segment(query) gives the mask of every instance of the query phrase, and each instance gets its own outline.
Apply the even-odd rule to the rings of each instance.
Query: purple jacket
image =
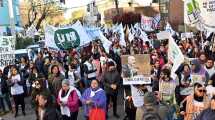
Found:
[[[91,88],[89,88],[85,90],[81,98],[81,102],[82,102],[84,108],[84,112],[85,116],[89,116],[89,110],[92,108],[96,108],[94,107],[102,108],[105,112],[106,110],[106,95],[104,90],[103,90],[96,92],[94,96],[92,97],[90,97],[91,92]],[[93,103],[92,105],[87,105],[86,102],[87,100],[91,100],[90,99],[94,102]]]

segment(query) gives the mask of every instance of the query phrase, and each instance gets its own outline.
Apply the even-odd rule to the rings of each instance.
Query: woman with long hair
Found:
[[[51,73],[49,77],[49,82],[51,83],[54,90],[53,92],[56,97],[57,97],[58,93],[61,88],[62,80],[63,82],[64,77],[60,72],[59,67],[57,65],[53,65],[51,68]]]
[[[19,73],[18,72],[17,68],[15,67],[14,66],[11,70],[11,76],[9,78],[8,83],[9,81],[9,85],[11,88],[11,93],[13,97],[15,105],[15,116],[13,117],[17,117],[18,115],[18,107],[20,104],[22,108],[22,112],[24,116],[25,114],[25,107],[24,96],[23,81],[22,81]]]

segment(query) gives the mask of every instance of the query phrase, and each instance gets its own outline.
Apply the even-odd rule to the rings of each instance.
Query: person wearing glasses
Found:
[[[203,112],[198,116],[197,117],[195,120],[215,120],[215,94],[211,99],[210,103],[210,107],[209,108],[204,110],[205,111],[201,111]]]
[[[199,83],[195,83],[194,86],[194,94],[187,96],[181,103],[181,109],[180,116],[181,114],[184,118],[184,120],[194,120],[201,112],[209,107],[209,100],[207,96],[206,95],[206,91],[203,85]]]

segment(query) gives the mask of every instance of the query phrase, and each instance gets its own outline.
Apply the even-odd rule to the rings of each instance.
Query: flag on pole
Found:
[[[175,31],[174,31],[168,21],[165,27],[165,31],[169,32],[172,36],[173,35],[175,34]]]
[[[158,29],[160,26],[159,25],[161,18],[160,14],[158,14],[154,17],[153,18],[153,22],[152,20],[153,24],[153,29]]]
[[[168,60],[173,63],[173,66],[171,72],[171,77],[174,78],[176,77],[175,72],[178,68],[184,61],[184,56],[179,47],[176,43],[174,39],[173,39],[171,35],[169,35],[168,51]]]
[[[120,42],[119,40],[120,44],[121,45],[126,46],[125,38],[124,29],[122,23],[121,24],[113,26],[112,31],[113,29],[113,32],[118,34],[119,36]]]

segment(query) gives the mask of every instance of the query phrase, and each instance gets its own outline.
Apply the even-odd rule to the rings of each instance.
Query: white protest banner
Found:
[[[188,38],[193,38],[194,36],[193,32],[187,32],[185,33],[181,33],[181,38],[185,38],[183,39]]]
[[[153,18],[151,17],[143,16],[142,14],[141,19],[141,25],[142,29],[149,32],[154,30],[153,27]]]
[[[122,23],[121,24],[113,26],[112,31],[113,29],[113,32],[117,34],[118,36],[119,34],[119,38],[121,40],[119,41],[121,45],[126,46],[125,40],[125,36],[124,29]]]
[[[215,32],[215,21],[214,23],[215,17],[215,0],[198,0],[200,9],[201,11],[200,15],[201,17],[201,23],[203,24],[204,28],[208,30],[209,31]]]
[[[37,32],[36,28],[33,23],[27,30],[26,33],[27,36],[33,38],[34,36]]]
[[[15,38],[12,36],[1,36],[0,39],[0,67],[3,68],[8,65],[16,64],[15,63]]]
[[[80,23],[76,23],[71,26],[64,27],[62,28],[58,28],[51,26],[46,26],[45,31],[45,46],[57,49],[69,49],[78,47],[86,44],[90,42],[92,39],[88,37],[88,36],[85,30]]]
[[[87,33],[85,29],[82,25],[80,21],[77,21],[76,23],[72,25],[72,28],[76,30],[78,33],[80,37],[80,46],[81,46],[85,45],[89,43],[93,40]]]
[[[133,101],[135,107],[139,107],[143,106],[144,102],[144,92],[143,91],[138,89],[132,85],[131,86],[131,93]]]
[[[215,25],[214,21],[215,17],[215,0],[185,0],[184,3],[184,21],[185,23],[202,31],[206,30],[205,29],[211,32],[214,32],[215,30]]]
[[[200,12],[199,3],[198,1],[200,0],[185,0],[184,3],[184,22],[188,25],[193,27],[197,25],[200,21]]]
[[[99,28],[86,28],[86,31],[89,36],[94,40],[96,39],[100,39],[103,45],[103,47],[104,47],[106,52],[109,52],[109,49],[112,43],[112,42],[107,39],[103,34]]]
[[[169,25],[168,21],[165,27],[165,31],[169,32],[172,36],[173,34],[174,36],[175,32],[172,28],[170,24]]]
[[[171,75],[174,79],[176,77],[175,74],[175,72],[178,68],[184,61],[185,57],[184,59],[184,56],[181,51],[179,47],[176,43],[174,39],[173,39],[171,35],[169,35],[168,51],[168,60],[173,63],[173,66],[171,71]]]
[[[126,85],[132,85],[130,84],[136,85],[141,84],[139,85],[144,84],[151,84],[151,78],[147,76],[146,78],[144,75],[135,75],[135,76],[128,78],[123,78],[123,84]]]
[[[141,30],[140,33],[139,38],[141,38],[144,42],[149,41],[148,36],[145,31]]]
[[[169,39],[169,37],[170,33],[166,31],[160,31],[160,32],[156,34],[158,40],[162,40]]]
[[[53,27],[54,26],[47,25],[45,28],[45,47],[52,48],[59,50],[60,48],[59,49],[54,41],[54,34],[57,28]]]

